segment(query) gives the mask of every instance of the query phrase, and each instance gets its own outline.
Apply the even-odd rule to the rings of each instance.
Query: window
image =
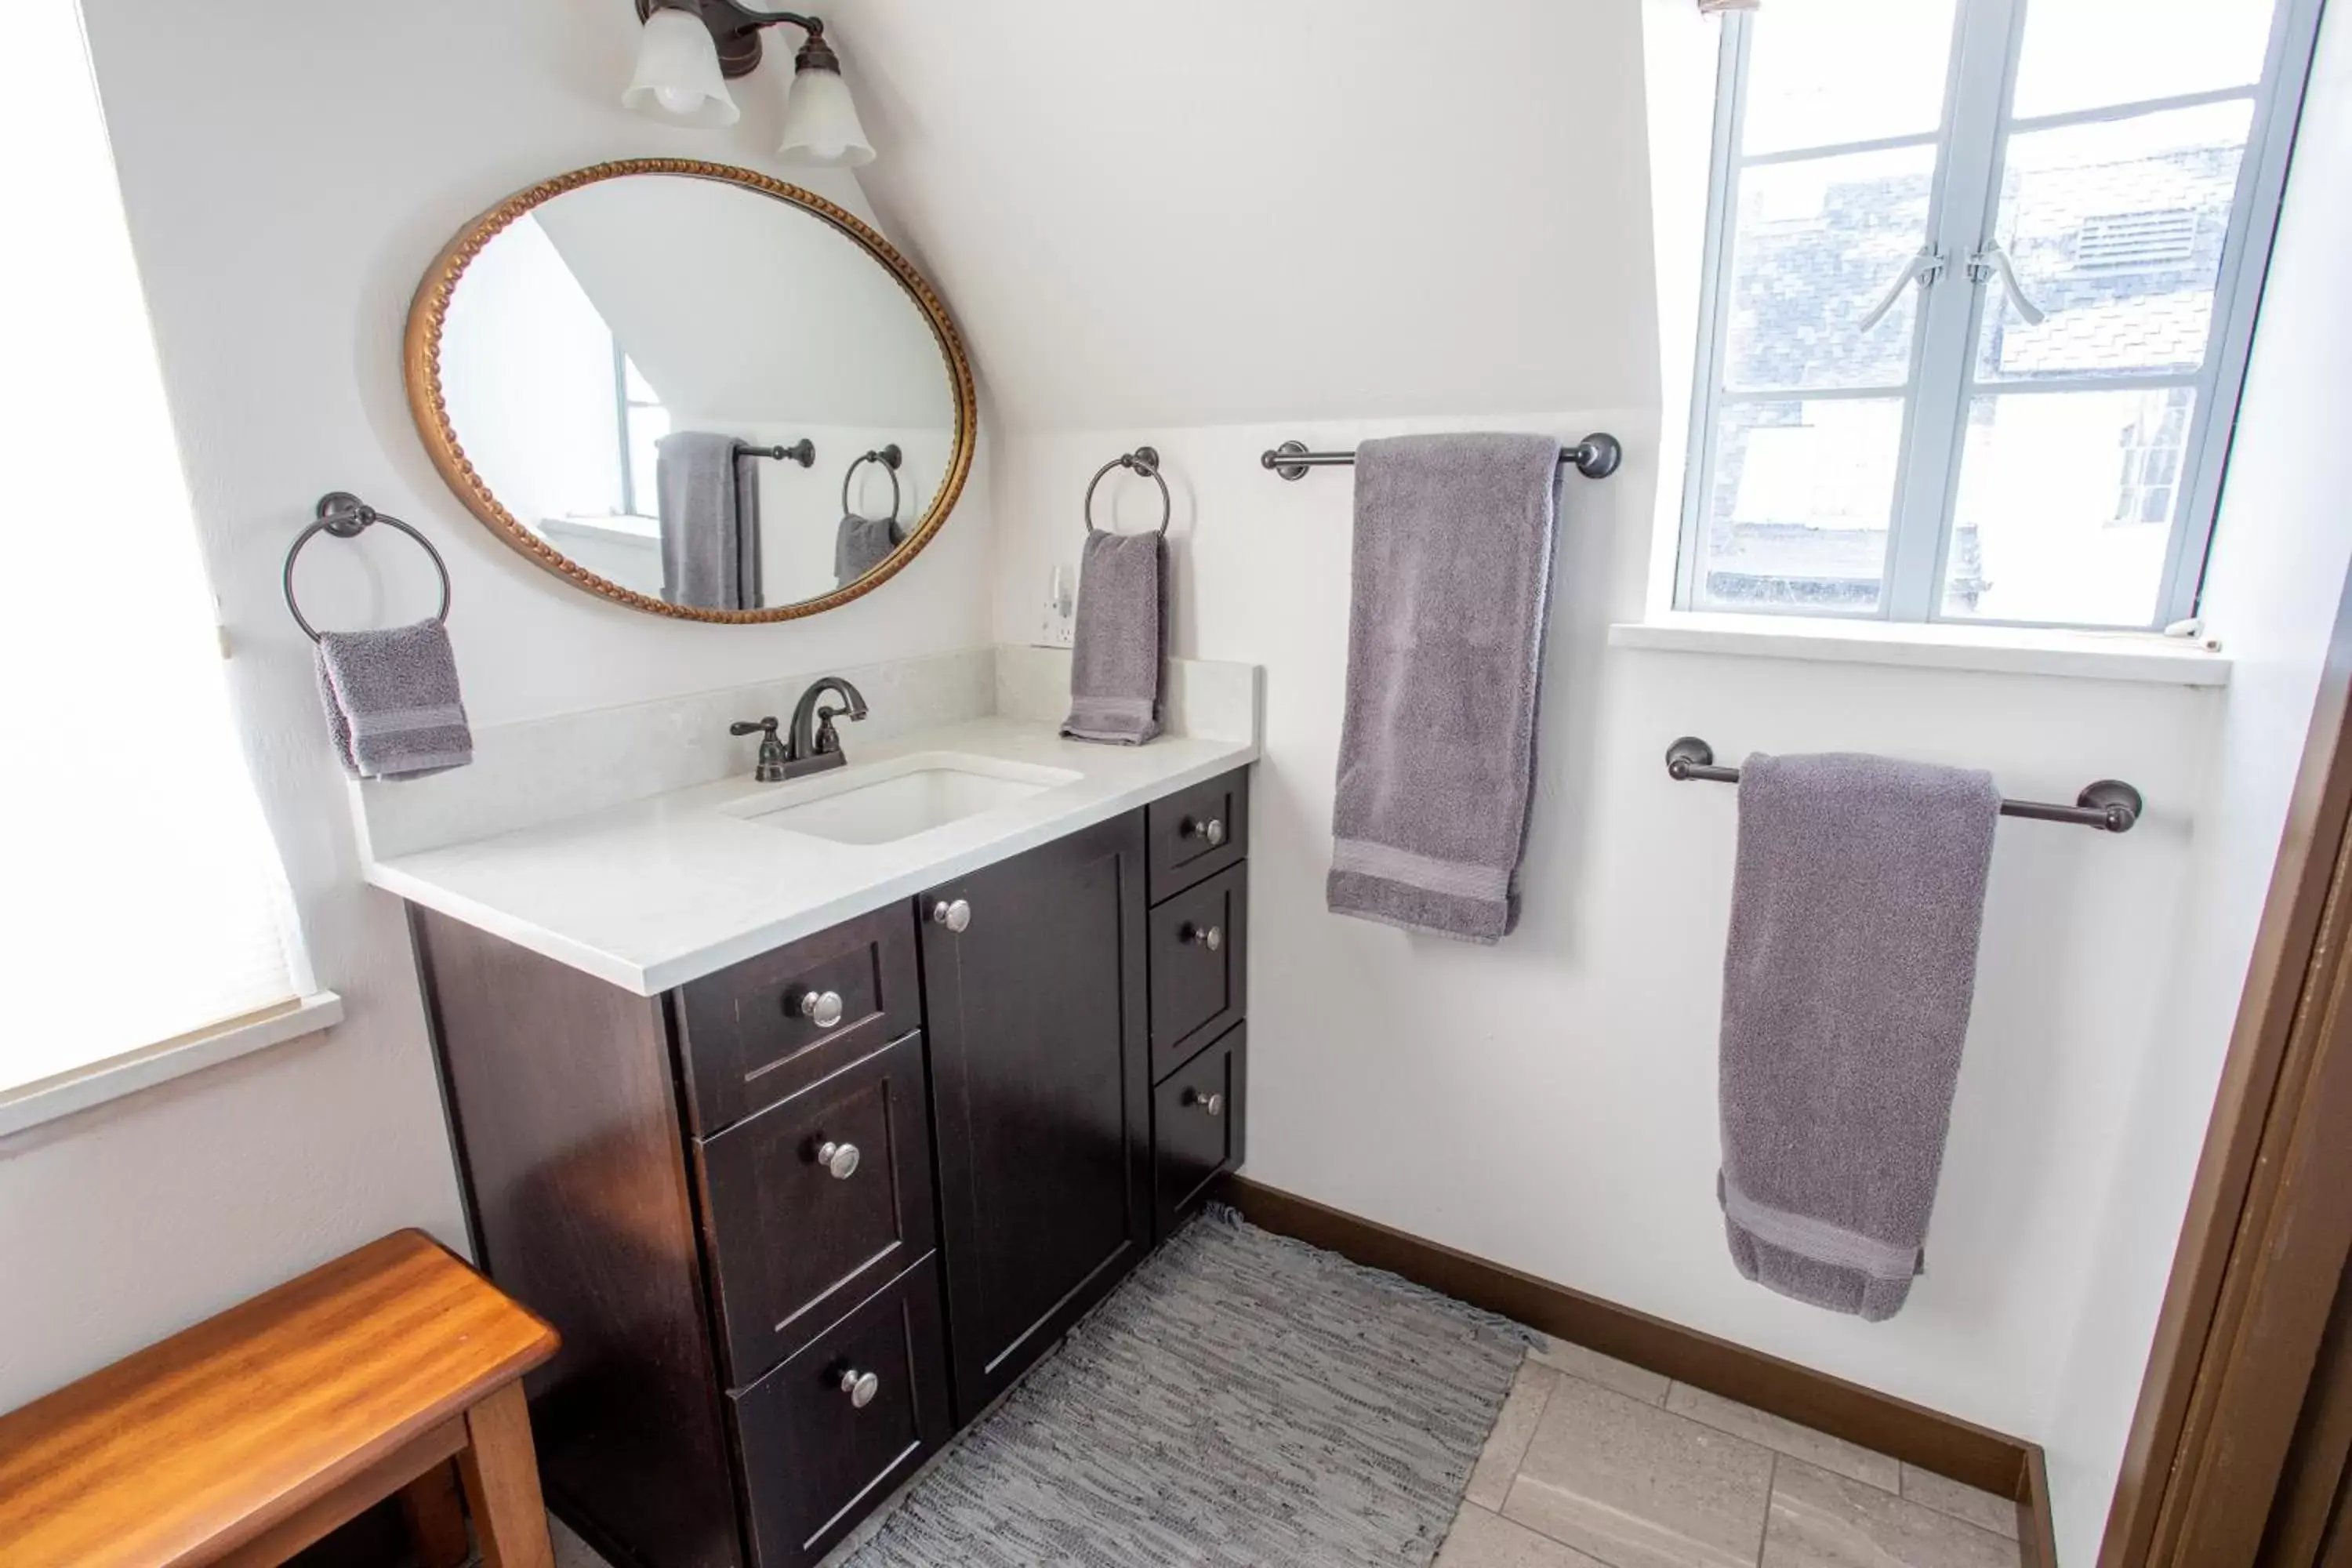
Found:
[[[1706,285],[1676,595],[1679,608],[2151,629],[2193,614],[2294,116],[2320,5],[2314,0],[1771,0],[1725,20]]]
[[[671,431],[670,416],[656,394],[614,338],[612,350],[614,386],[618,413],[620,495],[617,513],[651,518],[658,515],[658,499],[655,489],[657,471],[657,443]]]
[[[287,1005],[311,989],[290,915],[287,885],[232,727],[220,646],[107,142],[71,0],[44,0],[11,18],[21,80],[0,104],[0,137],[39,153],[0,163],[0,206],[40,219],[39,287],[14,290],[5,308],[10,371],[0,389],[0,458],[11,476],[10,570],[19,591],[0,624],[0,668],[7,684],[6,941],[0,944],[12,1016],[0,1037],[0,1092]],[[254,527],[283,513],[283,499],[237,498]]]

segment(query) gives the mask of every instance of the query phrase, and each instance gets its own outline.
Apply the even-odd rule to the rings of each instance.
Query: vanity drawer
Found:
[[[1148,808],[1148,897],[1155,903],[1241,861],[1245,857],[1248,834],[1248,774],[1245,767],[1150,803]]]
[[[1201,1202],[1216,1177],[1239,1166],[1244,1155],[1244,1100],[1246,1079],[1246,1027],[1238,1025],[1184,1065],[1154,1089],[1154,1242],[1165,1238]]]
[[[1244,1010],[1247,867],[1236,866],[1152,907],[1148,916],[1150,952],[1150,1030],[1153,1079],[1159,1079],[1241,1019]]]
[[[945,1342],[936,1258],[927,1257],[810,1345],[751,1387],[728,1394],[756,1568],[800,1568],[815,1563],[950,1435]],[[873,1379],[866,1404],[858,1405],[855,1393],[865,1377]]]
[[[688,984],[677,994],[677,1020],[696,1132],[706,1137],[824,1077],[920,1025],[920,1006],[911,909],[901,900],[891,905]]]
[[[729,1383],[740,1385],[803,1346],[854,1304],[934,1248],[936,1235],[922,1035],[914,1031],[698,1144],[703,1215],[730,1367]]]

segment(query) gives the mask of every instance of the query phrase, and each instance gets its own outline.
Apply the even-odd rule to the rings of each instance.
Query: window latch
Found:
[[[1858,324],[1857,333],[1867,333],[1890,313],[1901,298],[1905,289],[1916,284],[1923,289],[1936,282],[1945,270],[1945,260],[1941,251],[1924,247],[1904,265],[1904,268],[1891,282],[1885,294]]]
[[[1968,266],[1968,275],[1973,284],[1981,285],[1997,275],[2011,304],[2028,325],[2040,325],[2046,318],[2046,312],[2027,296],[2004,249],[1997,242],[1989,244],[1972,256]]]

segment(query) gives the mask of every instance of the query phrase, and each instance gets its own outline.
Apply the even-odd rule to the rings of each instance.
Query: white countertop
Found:
[[[778,785],[728,779],[467,843],[364,862],[365,879],[397,895],[644,996],[662,992],[1256,760],[1254,742],[1165,736],[1136,748],[1062,740],[1053,724],[991,717],[860,747],[848,734],[849,768]],[[1027,798],[895,841],[870,845],[839,843],[779,828],[737,814],[757,796],[784,797],[839,783],[866,765],[935,750],[1073,771],[1080,777]]]

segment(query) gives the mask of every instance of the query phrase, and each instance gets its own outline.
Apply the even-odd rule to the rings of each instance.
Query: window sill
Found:
[[[1774,616],[1675,613],[1646,621],[1611,626],[1610,645],[1643,649],[2210,687],[2227,685],[2231,666],[2229,657],[2190,642],[2147,633],[2116,633],[1815,619]]]
[[[215,1029],[110,1058],[0,1091],[0,1139],[242,1056],[329,1028],[343,1019],[342,1001],[336,993],[323,992],[291,1001],[277,1010],[236,1021]]]

